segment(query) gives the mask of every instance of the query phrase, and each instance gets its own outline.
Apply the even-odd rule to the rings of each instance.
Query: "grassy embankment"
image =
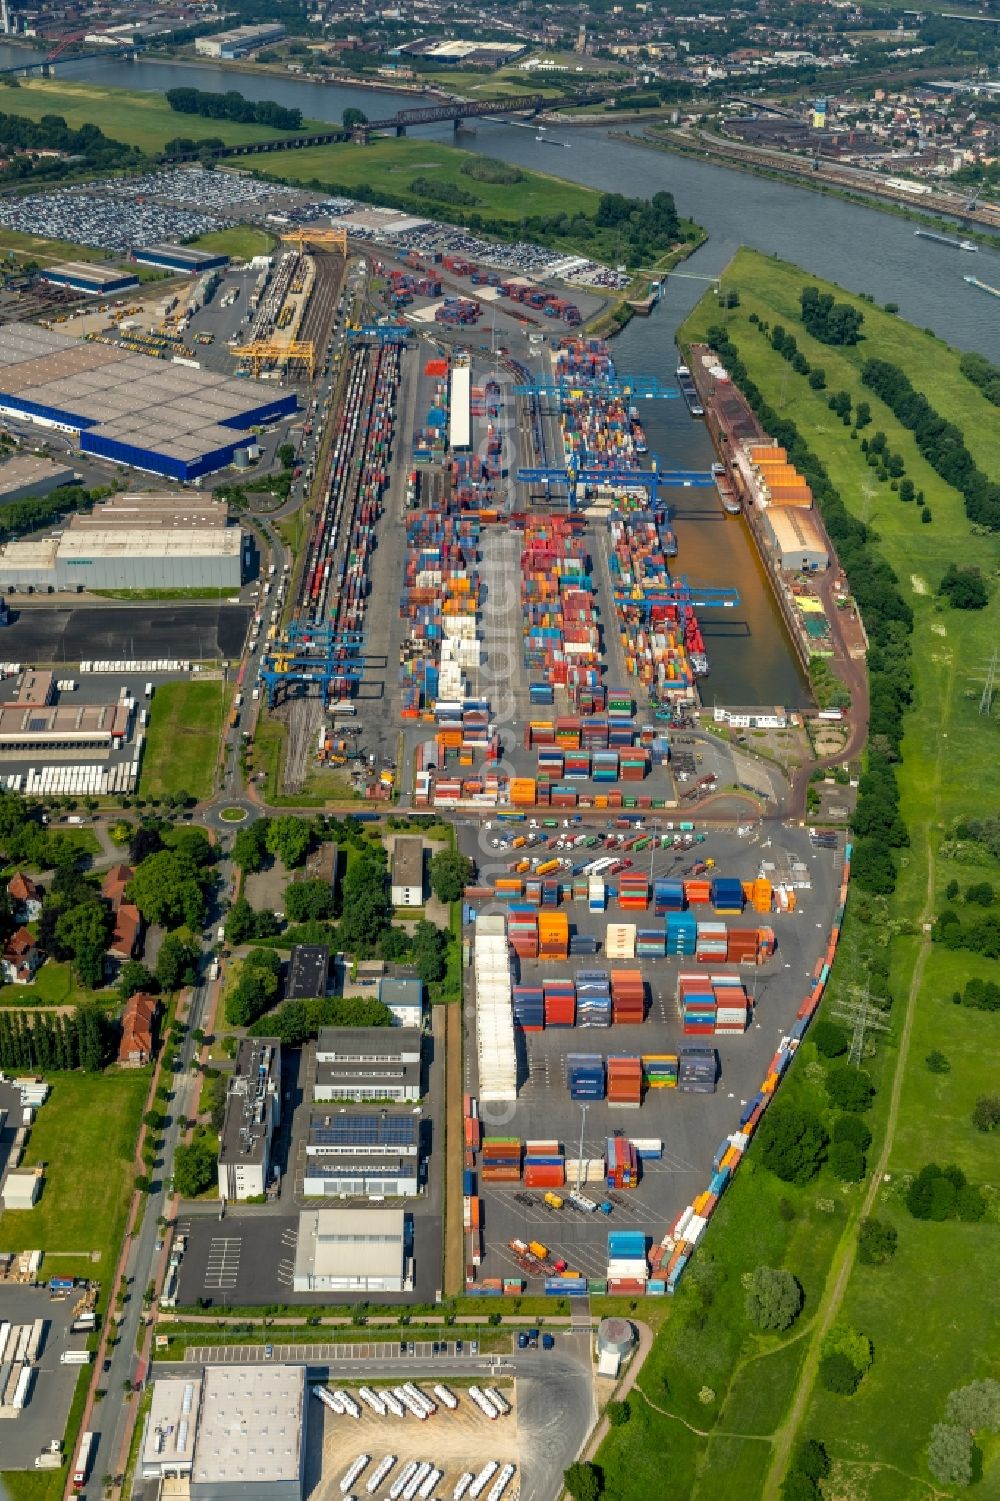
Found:
[[[986,1060],[997,1055],[998,1016],[951,1006],[951,993],[973,975],[987,976],[989,962],[932,946],[923,925],[943,906],[946,882],[996,878],[996,868],[984,859],[955,859],[946,841],[957,819],[996,809],[1000,787],[996,721],[978,715],[981,675],[997,637],[998,598],[982,613],[949,611],[934,596],[946,566],[974,561],[995,575],[999,552],[993,538],[973,536],[960,498],[921,460],[912,437],[860,383],[860,366],[872,353],[899,364],[940,413],[959,423],[981,469],[997,474],[1000,444],[995,411],[959,373],[957,354],[942,342],[852,297],[865,314],[865,340],[853,349],[828,348],[807,336],[797,318],[800,288],[817,282],[794,267],[741,251],[725,277],[741,294],[741,308],[720,315],[714,296],[703,300],[681,332],[686,340],[699,339],[722,316],[754,382],[781,416],[792,419],[854,514],[870,521],[914,611],[914,702],[907,719],[899,781],[912,846],[901,853],[899,883],[881,930],[891,952],[892,1031],[866,1064],[880,1086],[867,1120],[875,1135],[866,1182],[845,1188],[827,1172],[803,1187],[782,1185],[748,1157],[671,1308],[671,1318],[641,1376],[632,1424],[613,1432],[601,1451],[609,1496],[626,1501],[656,1492],[664,1497],[773,1496],[796,1439],[820,1438],[835,1462],[825,1494],[877,1501],[912,1501],[953,1493],[933,1483],[926,1466],[926,1442],[952,1388],[996,1371],[1000,1314],[995,1143],[970,1126],[971,1105],[992,1083]],[[902,1201],[908,1177],[931,1161],[959,1163],[972,1183],[986,1186],[990,1208],[981,1224],[915,1222]],[[883,430],[933,510],[931,524],[873,478],[858,445],[826,406],[828,393],[843,389],[871,405],[873,431]],[[744,1317],[741,1275],[759,1264],[789,1267],[804,1286],[805,1308],[787,1336],[754,1336]],[[834,1320],[858,1328],[874,1343],[874,1365],[852,1398],[832,1396],[815,1380],[822,1336]],[[866,925],[864,897],[853,893],[825,1014],[867,977],[860,953]],[[748,320],[751,313],[792,331],[808,361],[826,371],[827,392],[816,392],[781,359]],[[898,1254],[886,1268],[856,1262],[857,1220],[863,1209],[897,1228]],[[813,1043],[806,1042],[782,1088],[786,1096],[825,1109],[823,1074]],[[1000,1473],[995,1445],[987,1450],[980,1494],[996,1494]],[[924,1061],[935,1048],[947,1055],[950,1072],[931,1074]]]
[[[149,731],[141,772],[141,792],[144,797],[165,797],[182,791],[199,800],[211,797],[215,783],[215,771],[224,719],[232,689],[220,680],[200,681],[187,680],[158,686],[151,705]]]
[[[198,237],[192,243],[198,248],[226,254],[235,260],[251,260],[254,256],[269,254],[277,242],[277,237],[262,228],[245,224],[208,232]]]

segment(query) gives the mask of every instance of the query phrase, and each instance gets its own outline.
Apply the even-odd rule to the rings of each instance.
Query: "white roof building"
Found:
[[[406,1288],[406,1215],[401,1209],[338,1209],[307,1211],[300,1213],[293,1283],[295,1292],[403,1292]]]

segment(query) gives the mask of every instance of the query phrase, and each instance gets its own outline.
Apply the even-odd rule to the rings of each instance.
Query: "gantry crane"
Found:
[[[254,378],[258,377],[263,365],[274,364],[284,367],[297,363],[304,364],[308,370],[310,380],[314,378],[316,365],[315,345],[312,341],[293,340],[281,341],[263,339],[235,348],[232,352],[235,358],[248,362]]]
[[[514,386],[514,394],[522,396],[559,396],[569,398],[578,398],[591,394],[607,395],[631,400],[644,399],[677,399],[681,394],[679,389],[663,385],[656,377],[631,376],[619,376],[612,380],[599,376],[591,380],[582,380],[577,372],[549,380]]]
[[[280,638],[268,646],[261,665],[260,676],[266,687],[269,706],[274,708],[279,688],[319,685],[325,707],[331,683],[345,680],[354,686],[364,675],[366,660],[362,650],[364,638],[359,632],[338,632],[331,627],[293,621]]]
[[[346,258],[348,251],[348,237],[346,228],[339,228],[299,226],[281,235],[281,241],[296,244],[301,255],[307,245],[324,250],[338,250]]]

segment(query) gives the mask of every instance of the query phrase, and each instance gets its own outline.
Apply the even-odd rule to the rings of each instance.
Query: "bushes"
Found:
[[[818,1483],[830,1475],[831,1463],[823,1444],[817,1440],[807,1439],[798,1446],[790,1468],[783,1481],[781,1493],[782,1501],[810,1501],[821,1496]]]
[[[865,1177],[866,1167],[866,1160],[863,1152],[855,1143],[842,1141],[833,1143],[830,1149],[828,1159],[830,1168],[841,1181],[849,1183],[861,1181]]]
[[[861,336],[864,315],[850,304],[835,302],[832,293],[822,293],[815,287],[804,287],[800,295],[800,305],[803,324],[809,334],[826,344],[838,346],[856,344]]]
[[[831,1059],[841,1056],[848,1051],[848,1036],[845,1028],[837,1023],[825,1019],[821,1019],[813,1025],[810,1036],[819,1054],[823,1057]]]
[[[463,174],[481,182],[500,185],[513,185],[524,180],[524,173],[516,166],[493,158],[477,156],[464,163],[460,169]]]
[[[475,195],[464,190],[449,182],[421,176],[412,179],[409,185],[409,191],[418,196],[457,206],[476,206],[479,202]]]
[[[281,965],[280,957],[271,949],[256,949],[251,951],[236,969],[233,982],[226,996],[225,1007],[226,1022],[230,1026],[246,1026],[258,1019],[277,997]]]
[[[948,567],[938,588],[938,594],[947,600],[952,608],[964,610],[978,610],[983,608],[989,603],[989,589],[979,569],[975,567],[958,567],[952,563]]]
[[[830,1069],[826,1077],[826,1087],[831,1103],[844,1111],[852,1113],[861,1113],[869,1108],[874,1094],[874,1084],[868,1073],[849,1064],[840,1064]]]
[[[757,1132],[758,1150],[762,1164],[784,1182],[806,1183],[816,1174],[825,1159],[829,1137],[818,1115],[789,1101],[779,1099],[767,1112]]]
[[[826,1390],[836,1395],[849,1396],[853,1395],[861,1381],[861,1374],[846,1355],[841,1352],[834,1352],[822,1356],[819,1365],[819,1376],[822,1384]]]
[[[886,1265],[894,1257],[897,1247],[898,1233],[894,1227],[870,1217],[863,1220],[860,1227],[858,1239],[859,1260],[865,1265],[876,1266]]]

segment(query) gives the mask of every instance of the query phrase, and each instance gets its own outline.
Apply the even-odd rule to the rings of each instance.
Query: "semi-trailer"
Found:
[[[353,1462],[340,1482],[340,1491],[344,1496],[350,1491],[354,1483],[362,1474],[370,1462],[371,1456],[362,1452]]]

